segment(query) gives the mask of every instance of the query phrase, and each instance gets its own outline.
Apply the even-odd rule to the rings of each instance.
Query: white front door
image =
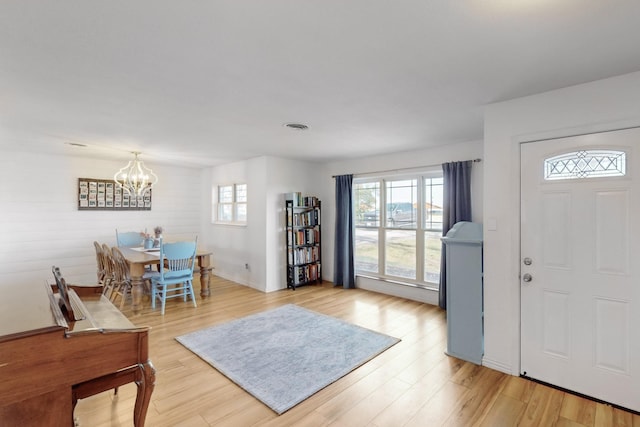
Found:
[[[521,144],[521,374],[545,382],[640,412],[640,128]]]

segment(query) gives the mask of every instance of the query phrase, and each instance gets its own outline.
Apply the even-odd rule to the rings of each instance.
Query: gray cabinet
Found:
[[[447,308],[447,354],[477,364],[481,364],[484,349],[483,338],[483,284],[482,261],[482,224],[470,222],[457,222],[442,240],[445,245],[446,256]]]

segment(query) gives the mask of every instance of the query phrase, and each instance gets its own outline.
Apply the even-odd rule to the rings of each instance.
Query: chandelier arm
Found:
[[[127,165],[114,174],[114,182],[131,196],[142,196],[158,182],[158,177],[152,170],[144,165],[143,161],[139,160],[138,155],[141,153],[133,152],[135,158],[127,163]]]

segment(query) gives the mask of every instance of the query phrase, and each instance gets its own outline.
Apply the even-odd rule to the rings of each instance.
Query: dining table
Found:
[[[149,265],[159,265],[160,261],[159,250],[139,248],[127,248],[123,247],[118,249],[120,249],[129,266],[131,283],[131,293],[133,302],[132,306],[134,314],[139,314],[141,307],[141,303],[144,292],[144,281],[143,277],[146,271],[145,268]],[[197,267],[199,272],[201,288],[200,293],[201,298],[207,298],[210,294],[209,281],[212,268],[211,263],[211,251],[203,248],[198,247],[196,251]]]

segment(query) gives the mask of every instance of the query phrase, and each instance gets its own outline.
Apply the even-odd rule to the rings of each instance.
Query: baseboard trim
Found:
[[[502,372],[506,374],[517,376],[520,374],[518,373],[513,373],[512,366],[501,362],[490,359],[484,356],[482,360],[482,365],[489,368]]]

